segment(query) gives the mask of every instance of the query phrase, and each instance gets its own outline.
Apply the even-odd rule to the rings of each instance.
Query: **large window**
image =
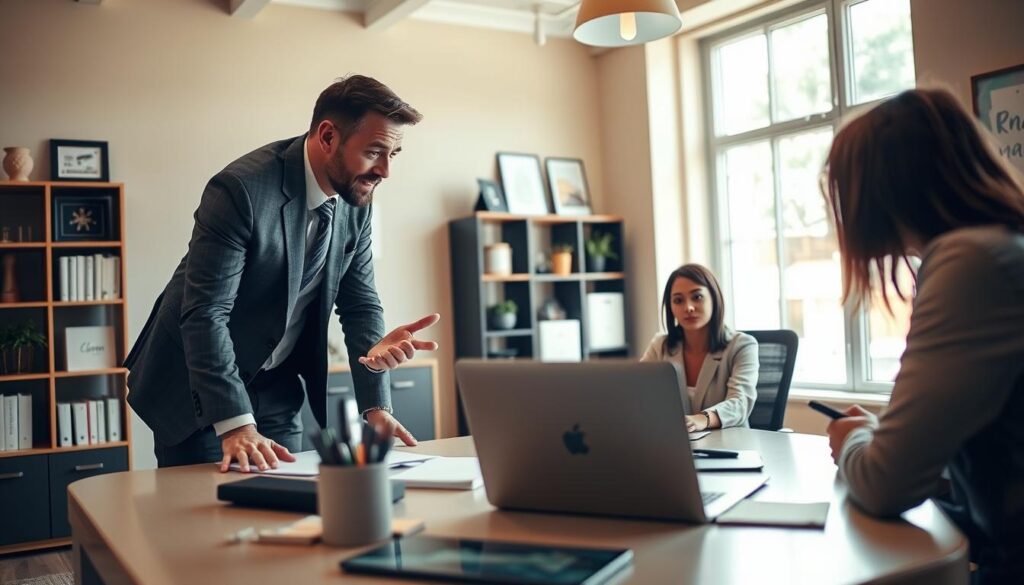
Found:
[[[879,301],[859,310],[840,304],[842,284],[838,248],[821,192],[821,170],[834,134],[844,114],[914,86],[909,0],[819,0],[703,41],[710,121],[709,145],[716,216],[716,228],[731,322],[739,329],[793,328],[801,338],[794,385],[876,391],[889,389],[901,356],[909,318],[909,306],[896,301],[892,316]],[[909,274],[903,274],[903,290],[910,291]]]

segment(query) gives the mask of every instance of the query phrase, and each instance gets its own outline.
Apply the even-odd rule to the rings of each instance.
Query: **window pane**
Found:
[[[851,88],[852,104],[858,104],[888,96],[915,87],[915,77],[909,0],[866,0],[848,7],[850,56],[853,66]]]
[[[787,312],[787,327],[795,330],[801,339],[794,379],[802,382],[847,383],[845,342],[846,338],[844,311],[841,302],[841,271],[837,244],[819,187],[818,178],[832,138],[832,127],[825,127],[781,138],[778,142],[780,195],[782,210],[784,260],[782,270]]]
[[[914,280],[911,273],[904,264],[899,263],[897,273],[897,281],[907,301],[901,301],[888,281],[889,298],[892,314],[886,309],[878,287],[874,289],[867,313],[868,333],[867,379],[873,382],[893,382],[899,370],[901,357],[905,349],[905,341],[909,330]]]
[[[726,44],[717,49],[717,82],[714,86],[715,96],[715,126],[717,135],[733,135],[746,131],[767,126],[769,122],[768,101],[768,66],[766,36],[760,34]]]
[[[774,106],[774,122],[780,122],[828,111],[832,109],[827,15],[821,14],[771,31],[772,49],[772,71],[775,95]]]
[[[731,254],[731,273],[734,325],[737,329],[774,329],[780,326],[778,260],[776,252],[776,239],[771,147],[767,140],[728,148],[724,153],[728,233],[731,239],[726,245]]]

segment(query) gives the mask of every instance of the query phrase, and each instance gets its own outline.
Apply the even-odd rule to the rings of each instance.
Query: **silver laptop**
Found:
[[[763,485],[768,477],[761,473],[697,474],[683,417],[687,408],[679,390],[678,371],[671,363],[641,363],[630,361],[606,361],[568,364],[496,360],[461,360],[456,363],[456,375],[470,431],[476,447],[489,502],[500,508],[674,520],[700,523],[709,522]]]

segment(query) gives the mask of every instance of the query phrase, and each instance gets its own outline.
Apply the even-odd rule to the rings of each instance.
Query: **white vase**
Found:
[[[4,150],[7,153],[3,160],[3,168],[11,181],[27,181],[34,165],[29,149],[24,147],[5,147]]]

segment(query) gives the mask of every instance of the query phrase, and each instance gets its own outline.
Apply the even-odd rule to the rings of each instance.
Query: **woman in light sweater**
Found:
[[[748,426],[748,418],[755,404],[758,369],[758,350],[756,340],[751,336],[733,331],[724,325],[724,300],[717,279],[709,269],[698,264],[686,264],[675,270],[667,280],[662,303],[667,334],[656,334],[640,361],[669,361],[681,367],[680,391],[688,394],[691,415],[686,416],[687,427],[690,432],[727,427]]]
[[[882,297],[888,305],[887,291],[905,297],[895,278],[895,267],[909,256],[922,257],[907,344],[886,413],[878,420],[856,405],[845,412],[851,416],[833,421],[827,428],[834,458],[848,486],[849,497],[869,514],[892,518],[934,496],[969,538],[971,560],[977,564],[972,583],[1024,583],[1024,192],[1019,179],[991,148],[983,131],[948,91],[912,90],[891,99],[851,122],[836,135],[828,160],[827,199],[837,231],[844,273],[844,296],[860,301],[868,296],[872,287],[872,268],[877,266]],[[950,492],[943,495],[943,469],[949,470]]]

